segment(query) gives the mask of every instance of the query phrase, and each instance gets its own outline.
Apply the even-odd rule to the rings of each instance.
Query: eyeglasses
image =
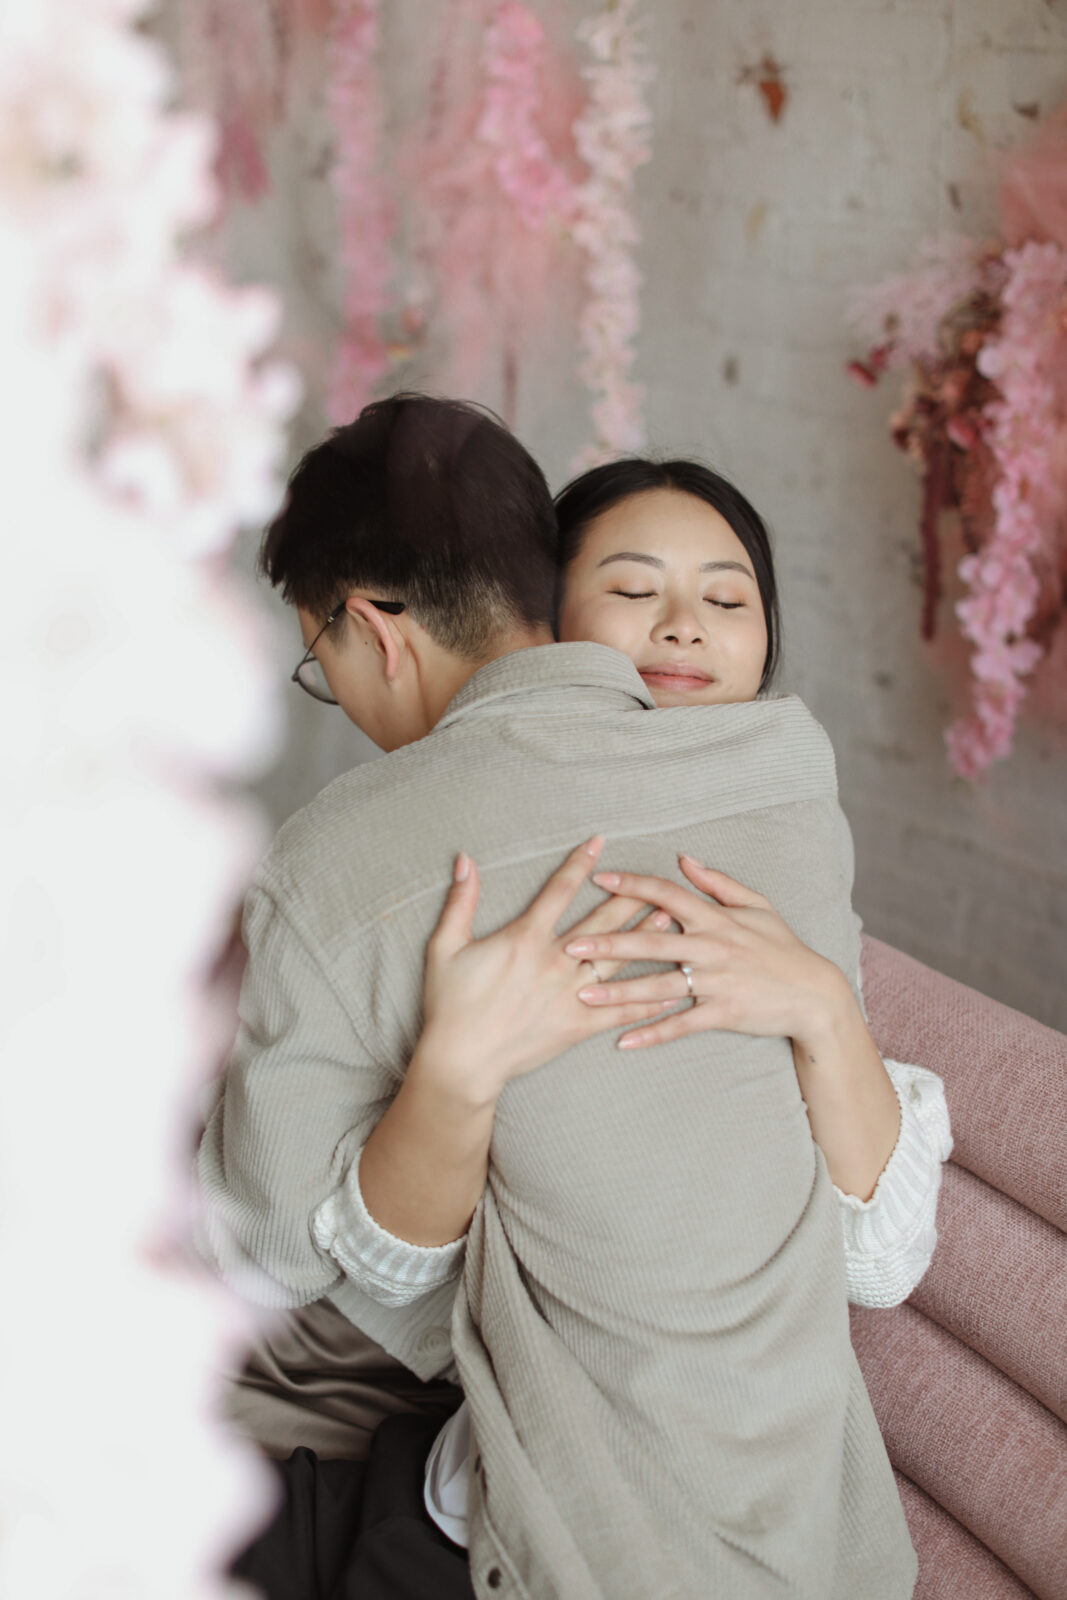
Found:
[[[331,705],[339,704],[331,693],[320,663],[314,653],[314,647],[325,632],[346,610],[347,599],[336,606],[330,613],[291,676],[291,680],[320,702]],[[372,606],[384,612],[395,615],[403,612],[406,608],[404,602],[380,600],[366,598]]]

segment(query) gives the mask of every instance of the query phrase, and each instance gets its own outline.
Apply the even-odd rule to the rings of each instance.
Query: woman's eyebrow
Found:
[[[721,560],[702,564],[699,570],[703,572],[727,570],[740,572],[755,581],[754,575],[749,567],[744,564],[734,560]]]
[[[647,554],[632,552],[619,552],[602,559],[597,568],[619,561],[627,561],[643,563],[662,570],[665,566],[665,561]],[[725,570],[736,571],[755,581],[751,568],[742,563],[734,560],[720,560],[703,563],[699,569],[700,573]]]
[[[666,564],[660,559],[647,554],[628,552],[618,552],[603,559],[597,566],[602,567],[616,561],[628,561],[644,563],[663,570]]]

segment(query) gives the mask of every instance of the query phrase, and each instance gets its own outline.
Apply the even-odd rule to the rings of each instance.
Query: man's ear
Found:
[[[369,601],[358,596],[350,596],[346,603],[346,610],[353,619],[364,624],[371,637],[370,641],[383,657],[386,681],[391,683],[396,677],[406,644],[403,634],[395,625],[392,616],[379,610]]]

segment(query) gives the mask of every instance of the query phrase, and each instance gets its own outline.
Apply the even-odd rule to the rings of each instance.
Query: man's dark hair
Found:
[[[775,569],[769,532],[761,517],[741,492],[725,478],[699,462],[683,459],[660,461],[637,457],[613,461],[586,472],[566,485],[556,498],[560,595],[568,567],[580,550],[585,529],[602,513],[631,496],[661,489],[681,491],[704,501],[726,520],[752,561],[767,627],[767,648],[759,690],[770,686],[780,661],[781,626]]]
[[[556,521],[549,488],[538,464],[496,416],[474,404],[403,392],[366,406],[353,423],[338,428],[304,455],[291,476],[286,504],[266,532],[260,554],[260,569],[288,600],[323,619],[354,588],[374,589],[376,598],[400,600],[436,642],[465,658],[484,660],[498,635],[512,627],[551,625],[556,577]]]

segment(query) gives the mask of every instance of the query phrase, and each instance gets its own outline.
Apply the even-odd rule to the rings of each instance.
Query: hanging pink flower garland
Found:
[[[557,52],[534,8],[517,0],[454,0],[442,19],[441,38],[422,122],[409,133],[398,162],[401,186],[410,207],[412,246],[405,293],[408,326],[424,344],[424,358],[432,356],[435,388],[491,399],[511,426],[516,420],[521,357],[533,340],[550,342],[577,290],[581,261],[570,230],[580,178],[570,130],[577,110],[579,80],[568,59]]]
[[[175,9],[184,84],[189,99],[214,118],[217,134],[215,173],[225,200],[257,201],[269,190],[269,180],[264,145],[267,130],[283,115],[285,64],[280,20],[270,0],[242,0],[236,4],[221,0],[185,0]]]
[[[651,147],[651,115],[644,89],[652,75],[639,34],[636,0],[608,0],[599,13],[580,24],[578,34],[593,58],[581,71],[589,86],[589,102],[573,127],[577,152],[589,169],[589,177],[579,193],[579,208],[573,231],[588,258],[585,279],[590,296],[580,318],[580,374],[592,394],[593,443],[575,461],[579,469],[620,454],[644,448],[643,392],[632,376],[640,317],[641,276],[633,256],[641,235],[633,208],[634,174],[649,158]]]
[[[550,279],[559,284],[569,240],[584,253],[585,304],[579,318],[580,377],[590,390],[593,439],[583,463],[643,447],[642,391],[633,378],[641,280],[633,255],[640,236],[633,210],[634,173],[649,157],[651,115],[644,96],[650,72],[639,36],[636,0],[607,0],[577,31],[591,58],[580,70],[589,90],[586,105],[561,140],[560,115],[569,91],[556,62],[548,63],[545,27],[533,8],[519,0],[457,0],[449,20],[449,51],[456,56],[473,34],[482,38],[480,85],[471,101],[469,73],[455,72],[461,96],[444,110],[443,138],[423,142],[423,170],[410,173],[425,278],[451,328],[456,380],[461,388],[482,387],[491,347],[502,351],[505,411],[514,409],[517,330],[548,311]],[[338,200],[344,327],[329,387],[326,411],[335,423],[350,419],[382,383],[401,348],[390,343],[381,324],[391,304],[394,210],[382,176],[382,97],[378,76],[380,0],[334,0],[328,32],[328,104],[336,135],[334,185]],[[278,78],[278,52],[307,0],[243,0],[232,20],[217,0],[191,0],[201,73],[207,73],[225,131],[219,160],[231,191],[251,199],[268,184],[262,145],[267,77]],[[422,286],[410,305],[405,334],[419,338]],[[272,71],[251,74],[260,87],[248,94],[249,61],[269,58]],[[271,44],[271,20],[282,30]]]
[[[1041,587],[1037,568],[1046,550],[1049,524],[1063,511],[1063,483],[1056,478],[1057,442],[1061,429],[1052,357],[1063,357],[1063,320],[1067,302],[1067,255],[1057,244],[1030,242],[1003,255],[1008,277],[1002,296],[1004,311],[999,332],[978,354],[977,369],[997,386],[998,398],[987,405],[988,437],[1000,476],[992,492],[993,533],[979,552],[966,556],[958,569],[971,594],[955,606],[963,632],[974,643],[972,713],[949,728],[946,738],[953,766],[971,779],[1011,753],[1015,723],[1026,689],[1024,681],[1042,658],[1042,646],[1026,634],[1037,608]]]
[[[538,16],[519,0],[501,0],[485,37],[483,63],[487,84],[483,109],[477,128],[477,137],[495,150],[494,171],[501,189],[524,226],[533,232],[548,226],[558,227],[572,222],[577,206],[577,190],[562,164],[555,159],[539,123],[543,108],[540,79],[545,49],[545,30]]]
[[[326,412],[335,425],[350,421],[368,401],[390,367],[390,352],[380,322],[390,303],[389,288],[392,272],[393,210],[382,175],[382,100],[377,70],[380,24],[378,0],[337,0],[328,36],[329,81],[327,99],[336,135],[334,184],[339,206],[340,255],[343,274],[343,329],[329,387]]]

